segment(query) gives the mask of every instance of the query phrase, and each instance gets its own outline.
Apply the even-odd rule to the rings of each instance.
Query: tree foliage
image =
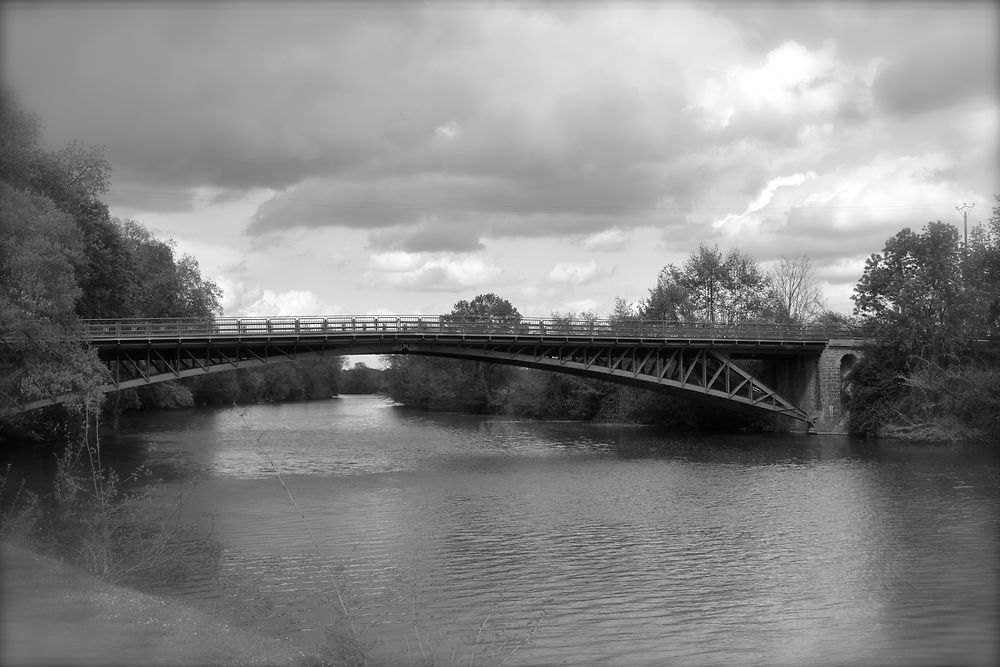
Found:
[[[509,367],[490,363],[411,355],[391,355],[386,357],[387,367],[383,375],[383,391],[393,400],[402,404],[425,409],[462,411],[483,414],[501,412],[508,385],[514,370]],[[442,321],[454,320],[486,326],[514,323],[521,319],[521,314],[510,302],[492,293],[475,296],[471,301],[461,300],[456,303],[451,312],[442,317]]]
[[[769,283],[768,278],[753,258],[737,250],[731,250],[725,254],[716,246],[711,248],[701,243],[680,268],[672,264],[660,270],[657,282],[640,308],[640,315],[646,319],[659,319],[675,322],[705,322],[729,324],[765,317]]]
[[[104,379],[96,355],[84,346],[66,339],[75,322],[74,303],[81,292],[73,279],[75,263],[79,261],[81,240],[68,215],[58,210],[52,202],[36,195],[15,190],[7,183],[0,183],[0,280],[0,396],[9,401],[28,401],[76,391],[91,408],[100,400],[96,388]]]
[[[378,393],[381,387],[382,370],[370,367],[363,362],[356,362],[352,368],[343,370],[340,392],[346,394],[371,394]]]
[[[518,311],[508,300],[504,299],[493,293],[477,295],[471,301],[461,300],[456,303],[449,315],[453,317],[476,319],[491,319],[504,322],[518,322],[522,316]]]
[[[957,358],[966,348],[974,332],[981,324],[980,306],[963,277],[959,231],[954,226],[939,222],[928,223],[919,235],[906,227],[888,240],[882,252],[870,255],[853,295],[856,313],[873,321],[879,337],[892,342],[911,356],[935,363]]]
[[[855,313],[869,321],[878,343],[857,363],[849,379],[850,392],[846,402],[852,431],[863,435],[961,433],[974,440],[1000,436],[1000,424],[987,419],[985,423],[961,407],[975,405],[995,415],[1000,403],[991,384],[995,378],[996,359],[978,341],[996,331],[1000,282],[1000,225],[996,208],[989,228],[975,229],[968,248],[962,247],[958,229],[940,221],[927,224],[919,234],[906,227],[887,241],[882,252],[871,255],[854,293]]]
[[[73,142],[55,152],[43,147],[41,127],[35,116],[22,110],[13,96],[5,89],[0,96],[0,279],[0,391],[8,401],[21,402],[71,392],[79,394],[90,409],[96,408],[106,373],[92,350],[74,340],[77,317],[205,317],[221,313],[219,287],[201,276],[197,261],[190,256],[174,257],[172,244],[155,238],[137,222],[112,220],[101,197],[110,186],[111,168],[101,149]],[[191,396],[181,385],[134,390],[119,398],[129,402],[189,404]]]
[[[158,239],[133,219],[113,219],[119,235],[124,240],[129,267],[129,316],[157,318],[176,317],[210,317],[221,313],[221,290],[213,281],[202,278],[197,260],[186,254],[179,259],[174,256],[174,242]]]

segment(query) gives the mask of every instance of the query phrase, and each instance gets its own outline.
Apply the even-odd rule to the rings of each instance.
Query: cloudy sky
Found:
[[[103,148],[114,168],[111,213],[134,219],[199,259],[203,272],[225,289],[225,314],[437,314],[480,293],[496,292],[529,317],[588,310],[607,315],[618,296],[634,302],[646,296],[663,265],[681,262],[701,242],[751,253],[767,268],[783,255],[811,257],[833,310],[850,312],[850,294],[868,256],[901,228],[939,219],[962,225],[956,204],[974,203],[969,224],[987,219],[1000,183],[998,151],[998,13],[995,2],[760,3],[592,2],[267,3],[2,3],[2,81],[39,117],[52,148],[74,139]]]

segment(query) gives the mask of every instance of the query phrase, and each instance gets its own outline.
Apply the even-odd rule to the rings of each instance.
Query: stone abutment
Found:
[[[762,381],[790,401],[800,407],[814,418],[814,432],[822,434],[847,434],[847,413],[844,407],[846,377],[862,354],[865,341],[856,339],[832,339],[819,356],[801,355],[778,357],[765,360],[762,366]],[[775,430],[787,432],[805,432],[809,427],[804,423],[786,416],[775,416],[773,426]]]

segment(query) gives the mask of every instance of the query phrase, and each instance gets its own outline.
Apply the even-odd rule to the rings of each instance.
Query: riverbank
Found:
[[[0,664],[7,665],[285,665],[294,666],[317,663],[284,641],[247,632],[168,598],[149,595],[121,586],[110,584],[71,566],[7,543],[0,543]]]

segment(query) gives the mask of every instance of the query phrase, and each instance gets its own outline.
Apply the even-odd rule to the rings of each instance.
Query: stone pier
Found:
[[[803,355],[776,357],[766,360],[762,366],[762,381],[777,392],[815,418],[814,433],[847,433],[847,415],[843,405],[845,378],[861,356],[865,341],[856,339],[832,339],[818,357]],[[775,416],[773,430],[785,432],[804,432],[809,428],[804,422],[784,416]]]
[[[817,410],[818,416],[815,426],[816,433],[847,433],[847,414],[843,406],[846,377],[862,355],[862,351],[865,341],[856,339],[831,339],[818,360],[817,387]]]

